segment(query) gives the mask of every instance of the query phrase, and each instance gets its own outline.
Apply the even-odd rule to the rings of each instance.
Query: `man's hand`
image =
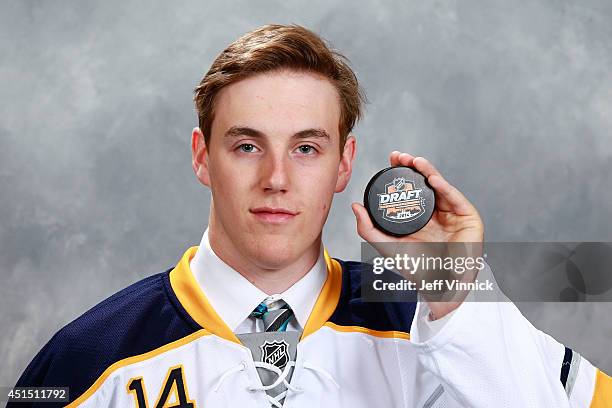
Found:
[[[390,166],[409,166],[423,174],[434,191],[436,203],[431,220],[420,230],[404,237],[396,237],[386,234],[374,227],[365,207],[358,203],[353,203],[352,208],[356,217],[358,234],[366,241],[370,243],[385,242],[398,243],[455,242],[460,243],[465,242],[482,243],[484,236],[484,226],[478,211],[465,197],[460,191],[445,180],[440,173],[429,161],[422,157],[414,157],[409,154],[395,151],[390,154]],[[462,301],[444,302],[427,301],[435,319],[441,318],[459,306]]]

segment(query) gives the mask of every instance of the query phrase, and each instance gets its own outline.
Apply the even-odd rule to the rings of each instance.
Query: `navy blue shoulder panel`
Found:
[[[169,277],[170,269],[141,280],[116,293],[92,308],[57,332],[33,359],[17,382],[17,386],[69,386],[70,402],[83,394],[109,366],[120,360],[150,351],[195,332],[201,328],[187,313],[180,304],[170,286]],[[54,405],[46,403],[39,406],[49,407]],[[29,405],[21,403],[14,406],[23,407]]]
[[[409,333],[416,308],[416,294],[409,296],[410,301],[406,301],[405,296],[401,301],[385,302],[363,302],[361,290],[362,282],[362,274],[371,271],[372,265],[353,261],[344,261],[336,259],[342,265],[342,286],[340,298],[337,307],[329,321],[335,324],[343,326],[359,326],[373,330],[386,331],[399,331]],[[383,279],[387,282],[395,281],[402,279],[397,275],[385,270]]]

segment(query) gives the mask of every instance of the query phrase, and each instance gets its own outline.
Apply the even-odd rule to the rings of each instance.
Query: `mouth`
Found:
[[[265,223],[274,224],[281,224],[289,222],[297,216],[299,212],[283,208],[273,207],[257,207],[249,210],[258,220]]]

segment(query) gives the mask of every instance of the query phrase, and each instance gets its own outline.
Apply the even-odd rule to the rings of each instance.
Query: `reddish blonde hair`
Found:
[[[348,64],[348,59],[338,52],[330,48],[323,39],[311,31],[299,25],[265,25],[242,36],[227,47],[214,61],[211,67],[194,91],[194,99],[200,127],[204,135],[206,144],[210,144],[210,136],[215,110],[215,97],[223,87],[257,74],[276,70],[287,69],[317,73],[327,78],[337,90],[341,107],[339,128],[341,153],[349,133],[362,115],[363,105],[366,101],[365,95],[359,85],[355,74]]]

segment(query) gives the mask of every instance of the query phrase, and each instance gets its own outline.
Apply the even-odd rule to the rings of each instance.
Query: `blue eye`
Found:
[[[315,151],[314,147],[309,145],[300,145],[299,148],[300,153],[305,154],[313,154]]]
[[[239,147],[240,150],[247,153],[251,153],[252,152],[256,149],[254,145],[250,144],[241,144]]]

